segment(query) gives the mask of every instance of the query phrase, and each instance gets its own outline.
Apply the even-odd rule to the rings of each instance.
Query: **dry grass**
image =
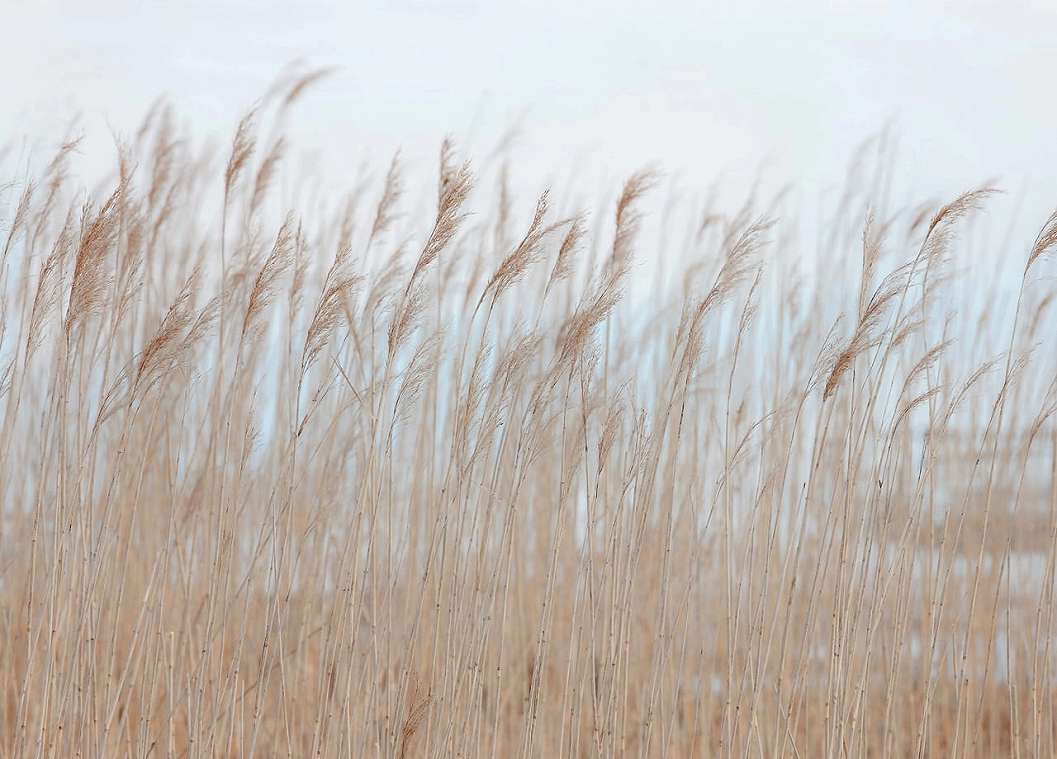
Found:
[[[71,142],[40,173],[7,189],[0,285],[0,757],[466,756],[1038,757],[1057,753],[1054,689],[1057,544],[1057,426],[1048,253],[1057,243],[1057,216],[1045,221],[1034,246],[999,249],[989,291],[964,286],[966,250],[990,191],[973,191],[945,205],[885,206],[883,150],[852,178],[807,248],[783,198],[750,197],[734,214],[676,197],[656,172],[635,173],[601,214],[563,206],[556,193],[518,197],[505,162],[472,166],[445,141],[436,188],[395,160],[346,198],[297,179],[281,123],[311,79],[285,81],[239,125],[226,155],[211,160],[158,108],[120,150],[114,176],[87,195],[70,176]]]

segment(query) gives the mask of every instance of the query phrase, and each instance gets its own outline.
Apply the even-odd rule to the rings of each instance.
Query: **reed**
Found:
[[[73,141],[3,195],[0,336],[0,756],[761,757],[1037,757],[1057,754],[1054,635],[1057,622],[1057,363],[1049,327],[1057,214],[1044,221],[1034,243],[972,252],[997,272],[981,287],[964,269],[995,201],[990,187],[935,205],[883,190],[888,158],[874,141],[811,236],[788,195],[755,191],[729,211],[713,198],[701,206],[652,168],[633,174],[596,213],[558,201],[578,187],[519,193],[516,157],[503,147],[478,164],[445,139],[435,175],[395,157],[346,196],[327,193],[322,177],[300,174],[284,124],[316,73],[281,80],[236,127],[226,155],[214,157],[158,106],[119,148],[113,175],[98,185],[68,169]]]

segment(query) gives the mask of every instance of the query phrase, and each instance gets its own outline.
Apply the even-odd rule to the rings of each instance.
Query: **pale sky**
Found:
[[[446,132],[486,141],[520,119],[524,132],[519,154],[532,182],[581,163],[603,177],[618,177],[648,161],[703,187],[718,174],[747,178],[767,159],[769,171],[817,190],[839,179],[853,147],[890,120],[898,127],[902,174],[919,195],[951,196],[993,177],[1014,194],[1025,193],[1025,216],[1040,223],[1057,199],[1057,44],[1057,3],[826,3],[822,2],[636,3],[590,0],[559,2],[503,2],[499,0],[407,0],[386,3],[257,1],[156,2],[0,0],[5,29],[0,52],[5,94],[0,99],[0,144],[27,139],[52,145],[69,116],[80,112],[82,132],[105,141],[110,127],[130,131],[157,95],[166,94],[180,117],[196,131],[226,140],[239,116],[294,59],[338,70],[300,103],[292,131],[298,145],[326,156],[328,169],[341,173],[368,157],[384,157],[400,146],[409,156],[432,156]]]

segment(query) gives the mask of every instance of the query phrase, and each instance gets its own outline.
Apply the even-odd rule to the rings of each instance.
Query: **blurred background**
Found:
[[[289,129],[304,158],[324,155],[332,179],[401,147],[408,162],[433,161],[439,141],[448,132],[483,155],[516,129],[519,182],[538,184],[574,170],[580,178],[612,183],[650,161],[691,187],[706,186],[722,174],[725,186],[739,192],[762,171],[777,181],[793,179],[806,194],[825,193],[841,181],[856,145],[888,124],[898,138],[894,154],[904,187],[916,197],[948,197],[991,179],[998,180],[1031,229],[1038,228],[1057,199],[1057,98],[1052,97],[1057,50],[1053,37],[1057,8],[1053,3],[843,3],[733,3],[519,2],[464,0],[402,0],[370,3],[241,1],[68,3],[1,0],[6,31],[0,57],[5,82],[0,107],[0,143],[16,154],[49,153],[73,119],[90,142],[132,130],[157,96],[165,95],[188,128],[226,143],[238,118],[288,65],[335,68],[300,103]],[[111,165],[106,150],[84,151],[102,167]]]

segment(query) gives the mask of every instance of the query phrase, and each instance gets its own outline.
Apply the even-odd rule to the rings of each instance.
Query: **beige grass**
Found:
[[[114,174],[87,195],[69,168],[72,142],[31,180],[20,179],[5,192],[0,355],[0,757],[591,757],[1034,757],[1055,755],[1054,578],[1057,559],[1057,436],[1048,252],[1057,242],[1057,217],[1049,218],[1033,247],[991,249],[999,263],[989,291],[966,290],[964,258],[990,191],[970,192],[943,206],[887,202],[885,150],[877,141],[808,246],[785,197],[750,196],[738,210],[691,203],[654,171],[635,174],[595,213],[516,189],[517,162],[468,163],[451,141],[443,144],[437,185],[394,160],[345,196],[300,179],[281,126],[307,80],[281,86],[239,125],[227,155],[211,160],[160,107],[121,144]],[[1021,286],[1005,307],[1009,272]]]

